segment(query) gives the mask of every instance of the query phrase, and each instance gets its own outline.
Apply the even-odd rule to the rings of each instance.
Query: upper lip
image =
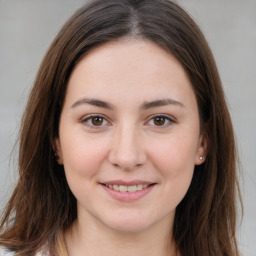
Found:
[[[134,180],[130,181],[116,180],[111,180],[109,181],[104,182],[100,182],[101,184],[110,185],[114,185],[112,184],[119,185],[130,186],[134,185],[138,185],[142,184],[143,185],[147,185],[154,184],[154,182],[147,181],[143,180]]]

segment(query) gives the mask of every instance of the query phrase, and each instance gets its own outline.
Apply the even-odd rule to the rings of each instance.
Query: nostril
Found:
[[[130,129],[129,131],[126,131],[125,135],[118,139],[119,138],[113,140],[112,146],[109,152],[108,159],[111,164],[116,168],[119,168],[125,170],[131,170],[135,168],[137,168],[141,166],[145,163],[147,157],[142,145],[137,139],[135,141],[134,135],[134,131],[131,135]]]

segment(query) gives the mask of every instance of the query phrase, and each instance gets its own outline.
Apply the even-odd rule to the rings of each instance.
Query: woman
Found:
[[[3,255],[56,255],[190,255],[239,255],[236,240],[236,193],[239,192],[236,173],[236,159],[233,129],[215,62],[205,39],[195,22],[178,5],[166,0],[95,0],[78,10],[64,26],[52,44],[41,65],[23,117],[20,135],[19,168],[19,180],[2,218],[0,241]]]

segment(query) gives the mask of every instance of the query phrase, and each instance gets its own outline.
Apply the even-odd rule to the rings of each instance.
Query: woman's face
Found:
[[[105,44],[95,49],[80,61],[72,73],[69,81],[59,127],[59,138],[55,140],[55,146],[65,170],[67,180],[70,188],[77,200],[78,214],[78,222],[93,223],[114,230],[130,232],[142,231],[154,226],[172,226],[176,208],[188,190],[193,174],[194,166],[203,162],[199,157],[205,155],[206,140],[200,132],[200,123],[196,99],[189,80],[183,68],[175,58],[153,43],[140,40],[124,40]]]

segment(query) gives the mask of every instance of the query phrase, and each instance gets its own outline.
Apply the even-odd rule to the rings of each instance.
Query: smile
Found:
[[[139,191],[143,189],[145,189],[151,185],[147,184],[142,184],[127,186],[123,185],[111,184],[106,184],[107,187],[116,191],[125,192],[134,192]]]
[[[152,183],[146,182],[148,184],[145,184],[145,182],[130,182],[117,181],[115,182],[100,183],[102,187],[107,193],[109,195],[113,198],[119,201],[128,202],[138,200],[150,193],[157,183]],[[134,184],[129,184],[129,183],[133,183]]]

